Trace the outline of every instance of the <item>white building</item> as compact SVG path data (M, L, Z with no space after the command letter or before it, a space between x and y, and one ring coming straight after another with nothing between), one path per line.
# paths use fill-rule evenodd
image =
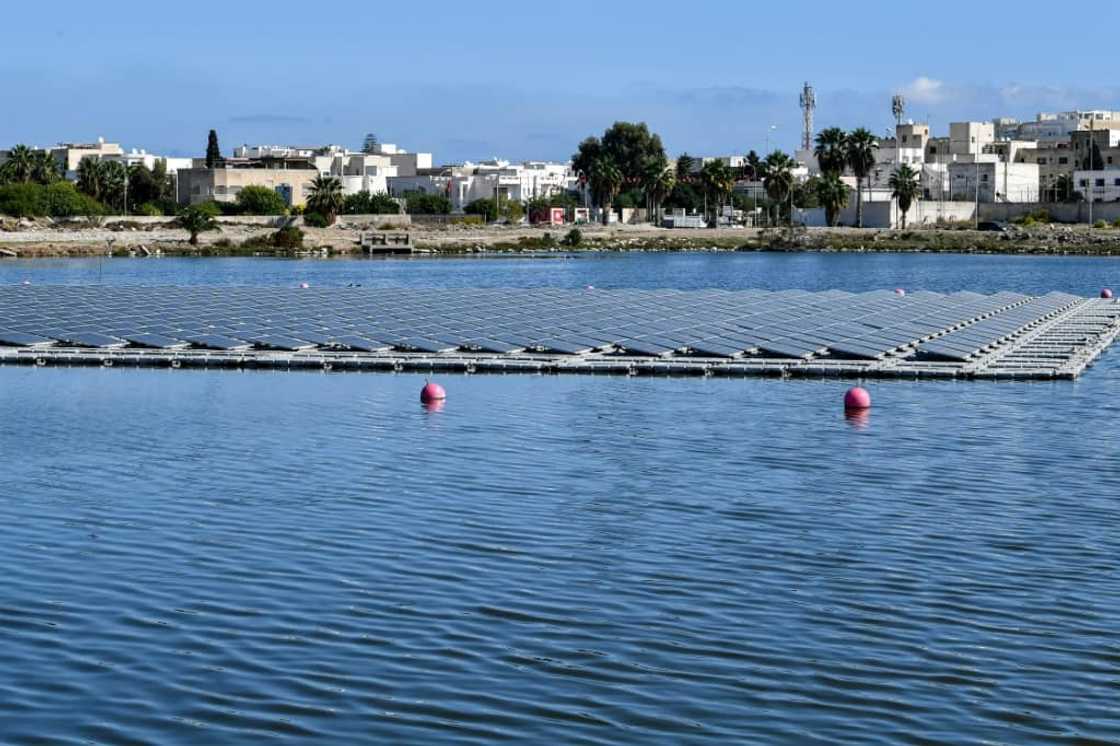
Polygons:
M947 199L972 200L1006 203L1037 202L1039 198L1039 169L1037 163L1016 163L1000 160L997 155L979 155L974 162L958 161L948 164L949 185L950 191Z
M1093 170L1076 170L1073 175L1075 192L1079 192L1083 200L1097 202L1113 202L1120 201L1120 169Z
M145 150L133 148L129 151L118 154L102 156L102 160L120 162L129 167L143 165L150 170L154 169L157 162L163 161L168 175L175 176L179 170L189 169L193 167L193 159L181 157L165 157L149 153Z
M411 153L398 147L394 144L384 143L376 143L370 150L370 155L380 155L388 158L390 164L396 168L397 175L402 177L415 176L420 172L432 168L432 153Z
M544 198L578 188L578 180L568 163L556 163L541 161L530 161L518 163L495 159L478 163L468 162L458 166L451 166L440 169L419 169L413 174L400 174L389 180L389 193L399 197L412 190L432 194L446 194L450 199L453 211L459 212L472 202L481 199L494 199L496 194L504 201L526 202L538 198Z
M953 156L977 156L983 153L984 147L991 144L995 141L995 125L991 122L956 122L950 124L949 149L949 154Z

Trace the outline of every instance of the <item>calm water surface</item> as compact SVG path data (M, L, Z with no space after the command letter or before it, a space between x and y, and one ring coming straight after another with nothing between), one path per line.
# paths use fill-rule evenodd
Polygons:
M544 258L497 256L482 258L359 260L339 259L300 260L257 258L68 259L20 261L0 260L0 283L172 285L291 285L307 282L320 286L447 287L620 287L627 288L824 289L839 288L853 291L897 287L945 292L966 289L984 293L1010 290L1036 294L1054 290L1094 296L1102 286L1120 287L1120 258L907 254L796 253L718 253L596 253L548 255Z
M846 382L506 376L445 377L450 397L442 411L426 411L415 401L423 379L412 375L0 368L0 449L5 465L0 500L0 744L433 743L1120 743L1120 447L1115 436L1120 360L1114 351L1076 383L1017 384L876 382L876 407L865 420L846 420L837 408ZM495 272L495 284L860 287L858 257L809 257L828 269L786 273L785 257L688 256L539 261L347 262L218 262L117 262L105 281L260 284L365 282L480 285ZM1019 282L997 283L969 261L890 256L875 273L885 286L1092 290L1120 265L1100 260L1012 260L1001 267ZM0 263L0 280L89 282L81 265Z

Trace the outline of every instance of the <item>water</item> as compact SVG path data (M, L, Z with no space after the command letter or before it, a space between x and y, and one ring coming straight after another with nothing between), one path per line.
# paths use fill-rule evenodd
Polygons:
M532 258L505 255L481 258L358 260L342 259L190 258L0 261L0 285L29 281L39 284L212 285L293 285L306 281L318 286L445 287L579 287L626 288L824 289L839 288L853 291L900 287L944 292L965 289L981 292L1008 290L1037 294L1053 290L1095 296L1102 286L1120 286L1120 259L1109 257L1064 257L874 253L719 253L607 253L561 254Z
M1113 351L1079 381L1033 384L875 382L876 406L866 419L847 419L837 410L845 382L506 376L440 377L451 395L442 411L425 411L416 400L423 379L414 375L0 368L0 447L5 466L0 501L0 743L422 743L1120 743L1120 447L1114 437L1120 364ZM169 266L177 277L112 275L107 281L170 282L213 266L216 282L289 284L310 272L322 284L394 273L393 282L485 284L491 272L557 284L624 282L639 271L613 258L561 261L265 263L258 278L245 263L121 262L119 266ZM783 260L669 256L632 258L652 273L648 285L733 284L729 266L779 283ZM1017 291L1102 283L1111 262L1013 261ZM926 287L974 287L992 281L964 261L892 257L881 276L922 275ZM821 275L801 269L784 286L843 287L865 257L845 257Z

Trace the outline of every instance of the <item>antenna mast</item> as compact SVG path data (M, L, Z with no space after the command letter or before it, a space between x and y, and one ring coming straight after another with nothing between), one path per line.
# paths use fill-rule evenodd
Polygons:
M896 121L896 125L900 125L905 111L905 99L901 94L897 94L892 97L891 109Z
M816 108L816 99L814 90L810 84L806 81L800 96L800 104L803 114L803 123L802 146L803 150L812 150L813 126L813 122L814 112Z

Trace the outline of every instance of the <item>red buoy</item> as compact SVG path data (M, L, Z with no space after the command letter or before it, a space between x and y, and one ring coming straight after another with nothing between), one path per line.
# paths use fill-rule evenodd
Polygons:
M1103 299L1113 299L1113 291L1109 288L1103 288L1100 293L1100 297Z
M871 408L871 398L869 392L865 389L861 387L853 387L847 391L844 397L844 406L845 410L865 410Z
M420 399L422 403L428 404L434 402L446 400L446 393L443 387L435 383L427 382L422 389L420 395Z

